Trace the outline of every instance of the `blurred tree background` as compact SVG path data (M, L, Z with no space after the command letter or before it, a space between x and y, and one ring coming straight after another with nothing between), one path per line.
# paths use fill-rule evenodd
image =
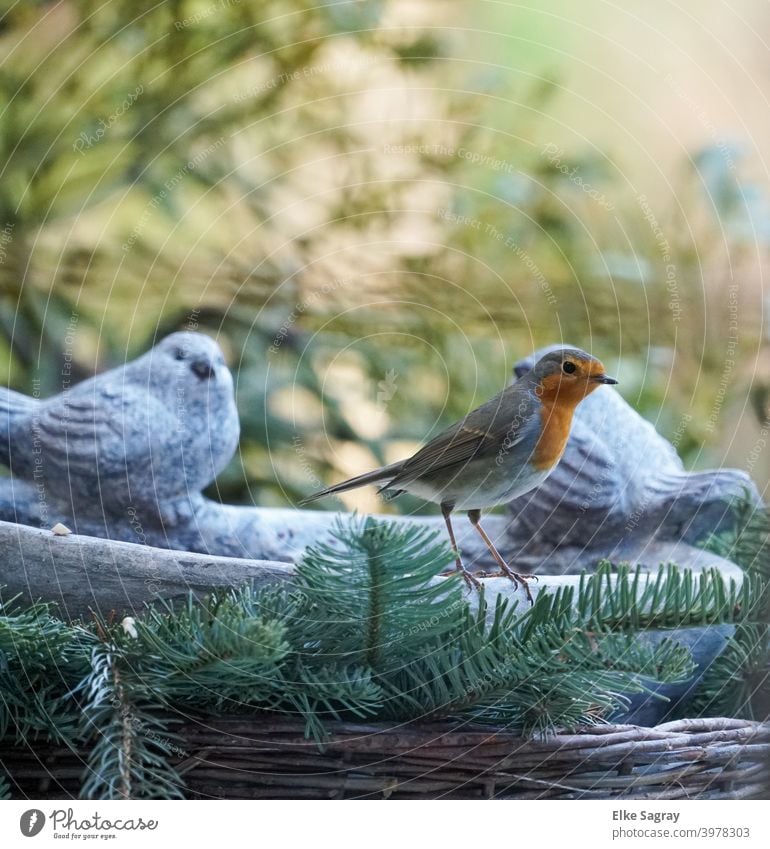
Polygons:
M761 156L770 131L765 94L770 58L758 34L770 15L758 0L704 12L698 22L674 5L652 10L636 0L617 10L592 0L575 8L560 0L530 6L505 2L234 0L104 2L3 3L0 38L0 364L6 385L43 396L136 355L172 329L195 328L218 337L234 369L243 429L241 451L210 494L236 503L290 504L322 484L398 458L504 385L515 360L541 345L564 341L591 349L619 376L624 397L671 439L691 468L728 464L749 470L763 489L770 478L765 442L770 403L763 288L770 233L767 168ZM369 490L343 496L360 509L424 510L406 498L385 509Z

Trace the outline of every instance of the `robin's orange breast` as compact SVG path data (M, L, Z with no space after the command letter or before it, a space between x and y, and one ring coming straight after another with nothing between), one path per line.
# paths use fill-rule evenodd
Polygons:
M562 456L569 436L573 415L576 407L584 397L595 389L599 385L586 382L566 384L561 381L558 375L551 375L542 379L536 391L540 401L540 413L541 431L533 454L532 465L538 470L547 470L552 468Z
M566 446L570 431L574 408L565 404L553 403L542 403L540 411L541 431L532 456L532 464L538 471L544 471L553 467L560 459Z

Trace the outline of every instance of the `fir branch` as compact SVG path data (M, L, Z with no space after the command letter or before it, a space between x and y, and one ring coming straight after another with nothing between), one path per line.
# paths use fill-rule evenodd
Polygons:
M757 614L761 592L761 585L758 576L748 575L739 587L732 579L727 583L718 569L712 569L697 573L670 563L661 565L656 573L649 573L638 566L633 570L628 564L615 565L607 561L600 561L594 573L581 575L577 590L562 587L550 596L551 606L545 614L550 620L567 615L573 606L577 609L579 620L590 628L607 628L618 630L667 629L746 621Z
M333 541L317 544L306 551L297 568L297 586L305 601L303 620L307 626L305 634L308 650L327 659L367 664L376 672L421 653L423 645L454 629L465 604L458 575L439 582L432 581L455 557L447 544L436 542L437 532L417 527L369 519L354 519L346 526L339 520L333 531Z
M765 505L757 504L750 492L745 491L743 496L732 500L730 506L735 518L735 528L710 535L701 543L702 547L738 564L747 574L759 579L762 587L762 610L765 620L770 619L770 513Z
M77 706L70 696L70 692L88 671L87 652L95 637L83 628L66 624L52 616L48 605L36 604L21 610L15 598L0 605L0 738L10 734L19 742L33 740L42 736L70 745L76 738L79 720Z
M364 667L327 664L319 667L307 666L300 659L291 670L291 677L284 669L284 677L280 679L272 700L263 706L282 713L296 712L305 722L305 735L322 744L327 735L326 723L330 720L338 720L344 718L374 718L382 704L382 689L373 679L371 671Z
M370 587L367 617L368 627L367 641L364 650L365 661L369 667L376 669L380 667L382 658L382 641L387 638L383 631L385 612L387 601L384 595L383 587L386 583L387 577L384 568L382 546L378 544L381 534L377 533L377 526L365 526L360 539L366 548L367 558L367 567L369 571Z
M115 799L142 798L181 798L181 780L167 762L174 747L167 723L158 713L158 704L142 684L137 682L128 668L124 675L125 658L116 642L104 641L96 644L92 650L92 673L81 683L84 694L82 734L84 738L93 740L81 790L82 798Z
M134 675L173 711L186 704L198 711L232 712L253 708L300 715L305 719L308 736L322 740L324 722L344 714L361 717L374 715L382 697L367 668L351 662L307 662L314 657L303 650L308 638L303 632L305 595L281 590L261 590L245 587L200 601L191 597L183 607L167 605L164 609L149 612L137 625L137 639L133 644ZM289 636L300 649L294 651Z
M235 705L254 704L273 697L278 669L290 651L284 621L290 610L269 619L259 604L259 596L248 586L199 601L190 596L183 607L167 605L165 609L149 611L137 625L137 641L133 647L145 686L160 693L169 704L194 703L220 709L229 701Z
M385 711L390 717L402 719L412 716L463 716L517 725L529 733L596 722L623 708L628 693L651 692L647 683L667 683L687 680L694 671L691 656L685 648L667 639L656 645L640 642L635 634L616 633L610 630L587 630L580 609L562 607L560 616L553 620L554 598L541 592L532 608L520 617L498 598L491 626L486 625L487 610L483 596L477 614L465 613L465 621L451 638L398 670L387 681Z

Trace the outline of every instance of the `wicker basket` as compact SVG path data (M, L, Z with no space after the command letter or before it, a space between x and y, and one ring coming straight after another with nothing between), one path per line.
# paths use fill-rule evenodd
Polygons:
M623 725L608 725L542 739L526 739L501 729L474 726L452 727L437 724L377 725L337 723L323 749L305 738L301 723L263 716L252 718L201 719L182 728L176 765L186 783L189 798L328 798L683 799L770 799L770 724L723 718L675 721L653 728ZM69 750L35 748L0 750L0 763L15 782L17 795L31 798L75 798L84 769L84 758Z

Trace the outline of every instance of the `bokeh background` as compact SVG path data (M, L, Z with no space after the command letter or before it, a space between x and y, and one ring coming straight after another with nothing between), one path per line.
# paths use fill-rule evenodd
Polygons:
M0 373L8 386L43 396L136 355L170 331L191 327L218 337L235 371L243 434L240 452L209 494L234 503L289 505L321 485L401 457L505 385L515 361L539 346L565 340L603 357L626 399L674 442L689 468L729 465L749 470L763 491L769 479L770 355L765 321L770 215L767 151L770 147L770 8L759 0L701 4L540 0L536 3L427 0L259 0L48 2L3 3L0 24ZM346 505L366 510L425 510L407 498L384 506L367 490L344 495Z

